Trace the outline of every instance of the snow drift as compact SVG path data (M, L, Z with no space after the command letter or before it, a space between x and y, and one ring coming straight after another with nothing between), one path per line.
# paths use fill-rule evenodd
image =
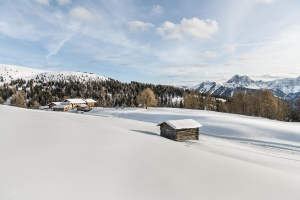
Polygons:
M53 199L195 199L299 199L300 174L290 173L285 165L278 169L273 164L269 166L256 164L257 160L264 161L272 160L268 163L286 163L290 166L299 167L299 160L289 160L227 147L237 145L224 140L204 135L198 143L186 142L175 142L161 137L157 134L159 130L155 123L110 117L108 113L98 116L23 109L0 105L0 199L44 200ZM136 109L131 111L131 118L146 120L145 116L141 117L140 111ZM174 111L155 110L156 116L163 115L158 121ZM203 128L207 127L207 131L211 130L206 121ZM176 118L177 110L170 118ZM246 161L237 157L250 158ZM227 151L227 155L218 154ZM234 159L230 154L238 155ZM227 123L221 120L220 124ZM100 109L97 114L102 114ZM231 117L228 115L223 119ZM295 153L294 158L298 157Z

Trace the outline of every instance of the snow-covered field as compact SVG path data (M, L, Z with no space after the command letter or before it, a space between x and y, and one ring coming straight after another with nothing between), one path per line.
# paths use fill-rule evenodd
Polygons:
M167 108L133 109L104 109L94 110L89 113L81 114L22 109L8 106L0 106L0 199L31 199L178 199L300 199L300 124L273 121L269 120L215 112ZM183 119L191 118L203 124L199 141L192 141L176 142L160 137L157 123L169 119Z

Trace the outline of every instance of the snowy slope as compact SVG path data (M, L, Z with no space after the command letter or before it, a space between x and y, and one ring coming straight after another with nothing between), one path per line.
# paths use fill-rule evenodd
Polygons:
M226 137L239 137L239 138L265 141L283 144L298 145L300 146L300 123L285 122L255 117L240 115L210 111L174 108L161 108L139 109L132 108L122 109L108 109L93 110L86 114L92 115L109 116L118 117L137 120L155 123L157 124L167 120L187 119L188 118L193 119L204 125L199 132L211 135Z
M169 108L132 109L107 109L93 110L87 114L91 115L123 118L155 123L155 125L167 120L193 119L204 125L200 129L200 141L193 141L191 147L246 161L274 169L280 170L284 167L284 171L300 175L300 162L295 165L294 160L300 160L300 123L293 123L277 121L254 117L200 110L196 110ZM237 149L244 152L241 155L236 152ZM275 161L268 157L275 157L280 159ZM244 155L247 151L250 155ZM257 155L267 155L265 156L260 157Z
M62 71L54 71L42 70L36 69L4 64L0 64L0 78L3 77L4 82L0 83L1 84L5 83L9 83L13 80L19 79L23 78L22 79L27 81L31 79L36 79L36 77L43 77L45 81L46 80L58 80L67 79L70 77L78 77L80 81L81 79L82 81L95 80L106 80L106 78L102 76L94 74L89 74L92 72L86 73L82 72Z
M0 199L10 200L61 199L154 199L270 199L293 199L298 200L300 196L299 189L300 181L299 166L300 156L295 153L281 152L275 153L270 148L268 153L264 153L258 148L210 136L201 136L199 142L175 142L158 136L159 128L155 123L111 117L106 117L67 113L23 109L6 106L0 106ZM156 117L162 115L159 121L171 113L171 117L182 115L175 109L153 111ZM141 114L139 108L131 111L131 116L141 120L153 119L152 113L147 113L148 118ZM236 132L243 129L243 121L237 121L232 130ZM107 116L112 115L104 110L98 110L98 115L102 114ZM211 123L227 123L222 121ZM188 112L183 112L185 118ZM253 128L258 125L253 123Z

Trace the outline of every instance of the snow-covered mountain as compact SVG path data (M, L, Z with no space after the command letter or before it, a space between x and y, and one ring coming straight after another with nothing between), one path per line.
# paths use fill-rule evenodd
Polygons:
M38 77L41 79L45 80L43 81L58 80L67 80L71 77L72 77L79 80L80 81L84 82L92 80L106 80L107 78L103 76L94 74L91 72L83 72L61 71L56 71L42 70L24 67L16 66L12 65L0 64L0 85L5 83L9 83L14 80L21 79L27 81L32 79L36 79Z
M251 79L247 76L243 76L235 75L225 83L220 83L208 81L203 82L191 88L198 90L203 93L210 92L211 94L223 96L231 96L236 92L252 90L267 89L273 92L274 95L281 98L294 101L300 96L300 76L297 78L289 78L279 79L271 81L266 81L258 80L260 81L255 81Z

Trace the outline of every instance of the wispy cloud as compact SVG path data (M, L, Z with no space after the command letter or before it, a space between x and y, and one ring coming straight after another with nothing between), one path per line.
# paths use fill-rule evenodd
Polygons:
M270 3L274 1L272 0L256 0L256 2Z
M86 8L82 6L80 7L76 7L69 11L69 14L72 19L82 22L92 22L97 20L97 21L102 19L102 18L99 13L94 13Z
M162 6L158 5L154 6L153 5L152 11L151 9L150 15L161 15L163 13L164 9Z
M1 33L9 37L21 40L23 39L26 40L37 41L39 37L35 27L33 24L20 21L16 22L8 22L0 21L0 33Z
M35 2L43 5L49 5L50 4L50 0L34 0Z
M73 1L69 0L56 0L60 5L64 5L69 4Z
M129 27L130 31L143 31L148 30L152 28L154 28L154 24L148 22L136 21L131 21L127 23Z
M49 51L48 55L46 57L48 60L50 57L51 56L56 55L58 52L65 44L67 42L72 38L73 34L70 35L63 39L55 43L51 44L47 46L47 50Z
M225 49L226 49L232 54L234 54L236 49L236 45L232 44L223 44Z
M200 57L211 58L216 58L217 56L217 52L213 51L206 51L203 53L199 54Z
M247 75L252 79L257 80L262 80L267 81L276 79L291 78L295 78L295 74L285 73L281 73L283 74L267 74L259 75L251 74Z

